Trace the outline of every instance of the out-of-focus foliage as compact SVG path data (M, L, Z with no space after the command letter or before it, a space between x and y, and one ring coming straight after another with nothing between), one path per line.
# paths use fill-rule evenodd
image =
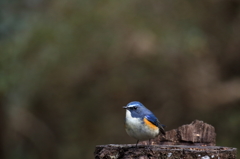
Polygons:
M240 19L239 2L234 0L225 1L221 0L187 1L145 1L141 0L123 1L46 0L1 0L0 31L0 120L0 150L1 158L12 159L20 158L29 159L38 159L93 158L94 147L98 144L121 143L132 143L136 141L126 135L124 128L124 112L122 106L133 100L139 100L154 112L161 122L167 125L168 130L190 122L196 119L202 120L215 126L217 134L217 145L239 147L240 121L240 61Z

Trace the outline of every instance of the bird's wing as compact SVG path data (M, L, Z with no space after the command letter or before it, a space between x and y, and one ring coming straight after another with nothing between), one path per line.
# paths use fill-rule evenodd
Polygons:
M146 119L159 128L161 133L164 135L165 135L165 130L164 129L165 125L160 124L160 123L156 117L152 114L149 114L145 116Z
M158 127L159 125L158 119L153 115L151 114L147 115L144 117L153 124Z

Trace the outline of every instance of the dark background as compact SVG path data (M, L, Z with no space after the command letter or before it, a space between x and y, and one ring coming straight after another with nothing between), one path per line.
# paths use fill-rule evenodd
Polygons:
M53 0L0 0L0 23L0 150L0 158L13 159L66 159L93 158L95 145L104 144L124 144L137 142L126 134L124 127L125 112L121 107L134 100L140 101L150 109L169 130L191 122L196 119L209 123L216 128L218 146L239 147L240 121L240 6L239 1L229 0L175 1L169 0L165 1L125 0L121 1Z

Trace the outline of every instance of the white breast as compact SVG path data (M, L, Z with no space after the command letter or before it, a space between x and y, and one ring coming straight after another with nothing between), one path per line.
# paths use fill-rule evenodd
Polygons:
M146 126L140 118L134 118L131 116L131 112L128 110L126 110L126 122L125 120L126 127L126 131L128 135L138 140L145 140L150 139L156 137L159 133L159 129L153 130Z

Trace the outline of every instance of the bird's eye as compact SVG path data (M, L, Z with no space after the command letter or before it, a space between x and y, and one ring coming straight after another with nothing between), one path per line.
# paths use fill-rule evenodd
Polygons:
M138 108L135 106L132 108L135 110Z

